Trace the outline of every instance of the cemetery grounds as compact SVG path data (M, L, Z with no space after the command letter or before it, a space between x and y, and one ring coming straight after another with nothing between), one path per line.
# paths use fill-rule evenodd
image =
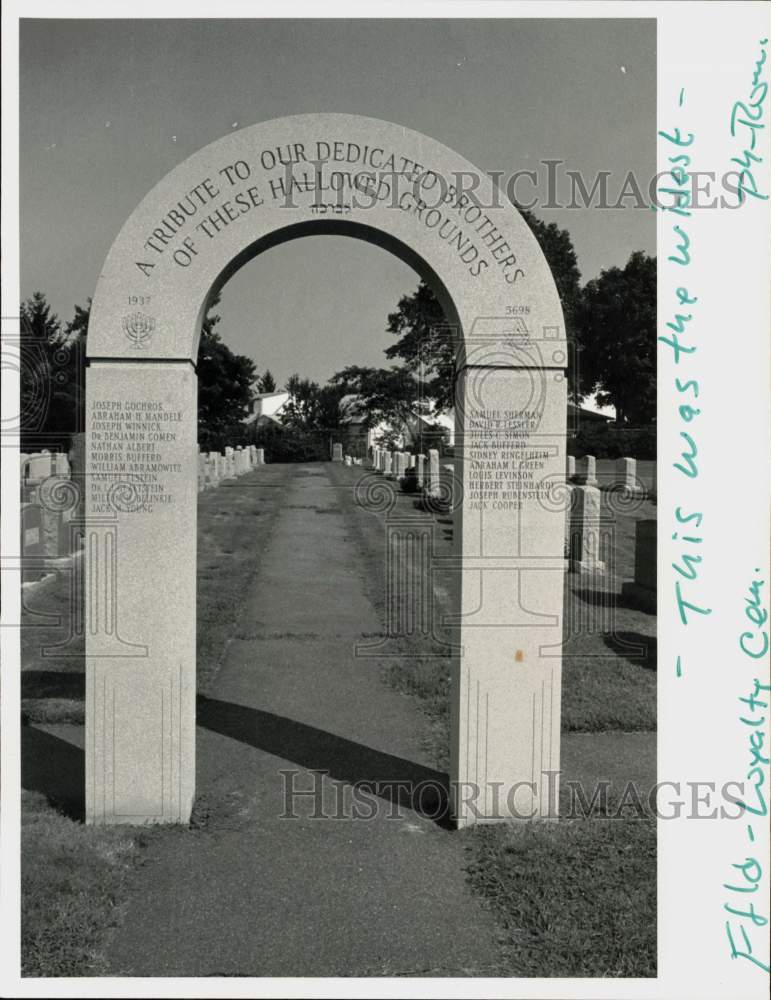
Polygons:
M429 842L461 855L466 887L489 923L494 948L475 966L437 966L428 959L408 967L373 963L365 955L345 975L455 975L644 977L656 974L656 825L646 797L656 778L656 617L623 605L620 584L634 578L634 521L655 516L655 503L647 498L628 512L612 514L608 492L603 494L604 524L614 518L612 551L605 553L610 572L602 582L566 574L565 643L563 653L561 820L480 826L457 832L442 830ZM201 787L189 828L86 827L83 823L83 775L84 673L82 636L68 642L68 626L79 598L71 594L72 574L64 571L25 588L22 639L22 947L23 975L36 976L130 974L116 959L116 946L136 904L138 888L152 878L160 857L182 872L203 838L214 849L238 832L237 788L231 784L227 800ZM212 713L211 693L239 643L251 639L244 603L297 476L326 475L331 507L305 510L303 516L323 521L324 512L343 519L345 543L356 551L360 587L382 618L386 600L385 513L357 502L356 484L366 469L328 463L310 466L270 465L199 495L198 548L198 666L199 716ZM426 639L390 638L375 631L360 638L375 645L387 638L388 656L366 658L386 693L402 700L406 714L418 711L422 758L440 773L447 769L449 659ZM445 513L422 509L419 516L432 524L437 554L450 553L453 520ZM583 807L567 785L577 780L588 803L598 780L612 782L606 804ZM404 909L389 918L393 924L410 922L410 871L399 872L397 856L388 860L393 879L406 881ZM396 493L397 512L416 515L414 496ZM266 974L246 954L235 975ZM437 581L436 606L446 606L448 589ZM299 580L296 601L313 588L313 579ZM284 975L311 974L288 963ZM356 706L365 731L367 704ZM439 932L447 914L435 911ZM328 614L337 614L333 596Z

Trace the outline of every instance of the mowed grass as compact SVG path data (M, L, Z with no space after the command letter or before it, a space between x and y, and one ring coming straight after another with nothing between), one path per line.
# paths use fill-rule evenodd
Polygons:
M501 975L521 977L654 977L656 973L656 828L654 819L577 819L476 827L465 833L472 859L467 868L472 888L491 908L502 934Z
M628 818L628 812L609 819L619 804L611 801L606 815L597 810L583 818L477 826L462 832L468 854L467 872L473 891L491 908L500 931L501 953L499 975L509 977L652 977L656 975L656 825L650 816ZM603 493L604 521L612 519L611 550L603 554L612 572L605 578L589 582L568 574L565 581L565 624L563 636L562 728L564 732L645 731L656 729L656 618L625 606L620 596L622 581L634 579L634 526L636 519L655 517L655 506L646 500L636 511L620 515L611 509L612 498ZM437 767L449 766L450 657L439 643L401 636L398 643L402 656L391 659L383 668L384 681L408 696L417 698L429 721L425 743ZM386 573L384 517L360 509L357 518L360 539L370 562L370 577L381 588L370 595L382 610ZM451 537L446 518L436 518L435 552L449 553ZM397 511L415 515L411 499L396 493ZM564 817L570 811L568 790L562 785L560 812ZM437 607L448 607L449 587L437 595Z
M21 934L22 976L91 976L105 973L102 947L105 937L116 925L120 916L120 906L130 874L141 861L145 847L160 831L130 827L87 827L53 810L42 794L22 791L21 881Z
M176 836L179 832L167 827L89 827L57 811L41 793L22 790L22 973L26 976L91 976L105 974L104 948L110 935L119 922L132 871L142 862L146 848L154 839ZM247 477L199 495L198 554L198 688L204 692L215 674L238 619L238 614L281 499L287 470L265 466L257 477ZM82 596L72 587L72 575L61 574L25 590L22 626L22 713L31 724L84 724L84 639L70 632Z

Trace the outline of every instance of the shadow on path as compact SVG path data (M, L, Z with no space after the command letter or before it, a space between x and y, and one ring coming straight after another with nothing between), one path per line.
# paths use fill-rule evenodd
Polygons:
M331 778L365 787L368 792L390 802L406 807L446 828L451 826L448 805L448 778L447 774L377 750L305 724L258 709L199 696L197 703L197 721L198 725L286 760L290 760L308 770L328 773Z

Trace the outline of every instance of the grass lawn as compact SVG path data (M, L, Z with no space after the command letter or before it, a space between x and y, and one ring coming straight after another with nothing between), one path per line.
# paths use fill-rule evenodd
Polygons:
M467 867L472 888L490 906L502 931L502 975L521 977L652 977L656 975L656 820L575 819L571 820L477 827L462 834L467 840L471 859Z
M467 848L470 885L494 912L502 937L501 976L655 976L656 946L656 842L654 821L597 818L477 827L459 834ZM170 828L86 827L53 810L42 795L24 791L22 806L23 973L28 976L97 975L104 971L103 949L107 936L118 923L130 876L156 839L180 835ZM578 579L567 577L563 688L563 727L564 731L646 730L655 729L655 618L622 606L618 597L621 580L630 579L635 518L655 516L655 508L647 504L633 515L619 516L613 531L612 574L600 589L590 590ZM241 480L199 496L198 573L198 687L205 692L234 633L242 601L284 494L287 468L266 465L255 482ZM74 607L68 578L62 575L26 591L22 645L22 709L32 723L83 723L83 640L69 638L66 626ZM418 698L427 716L426 739L437 765L447 767L449 740L449 659L429 654L442 648L417 639L398 639L400 655L384 660L384 680L408 696ZM384 518L356 507L350 516L369 566L368 594L377 608L384 608ZM424 515L435 520L437 552L449 551L452 529L446 518ZM329 473L339 485L350 489L364 470L338 466ZM396 496L405 513L415 514L411 496Z
M462 832L468 855L467 873L473 890L492 910L502 935L500 976L533 977L651 977L656 975L656 827L654 818L604 818L595 814L588 818L480 826ZM625 606L620 596L622 581L633 579L635 520L656 517L656 507L646 499L634 512L613 511L614 498L603 492L604 558L611 572L590 586L579 577L566 574L563 644L562 732L652 731L656 729L656 618ZM449 695L450 661L447 655L426 656L432 650L425 640L401 638L397 641L404 655L385 662L383 679L400 692L418 698L430 722L425 743L438 768L449 765ZM377 589L369 596L383 607L385 516L360 508L356 518L361 541L370 562L370 575ZM439 554L449 553L453 534L449 518L424 513L426 521L435 521L434 550ZM416 516L412 497L396 492L394 513ZM561 814L566 815L568 791L561 787Z
M104 974L101 949L104 936L118 922L121 902L129 875L141 861L144 848L161 831L131 827L87 827L55 811L40 793L22 791L21 881L22 905L22 976L79 976Z
M90 976L104 974L103 949L108 936L119 921L130 873L140 864L146 847L158 838L178 836L179 831L166 827L88 827L56 811L41 793L22 790L22 968L24 976ZM199 496L198 565L198 685L202 692L215 674L238 617L238 612L283 493L286 469L267 466L260 470L258 482L241 479ZM22 711L27 721L39 725L84 722L84 646L82 637L69 637L69 626L75 607L70 574L47 579L24 592L22 640Z

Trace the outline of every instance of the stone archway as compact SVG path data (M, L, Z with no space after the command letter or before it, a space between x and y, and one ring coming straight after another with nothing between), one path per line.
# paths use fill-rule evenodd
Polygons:
M380 245L404 259L437 288L457 335L456 463L462 496L454 527L460 583L457 635L462 651L453 668L451 768L456 823L553 814L556 790L541 774L559 769L561 642L563 572L567 344L559 298L547 264L527 225L480 171L453 151L422 134L377 119L335 114L310 114L267 121L228 135L194 154L167 175L132 213L108 253L94 296L88 339L86 473L86 592L87 678L86 809L89 823L186 822L191 812L195 782L196 462L196 356L201 323L211 296L243 263L273 244L312 233L342 233Z

